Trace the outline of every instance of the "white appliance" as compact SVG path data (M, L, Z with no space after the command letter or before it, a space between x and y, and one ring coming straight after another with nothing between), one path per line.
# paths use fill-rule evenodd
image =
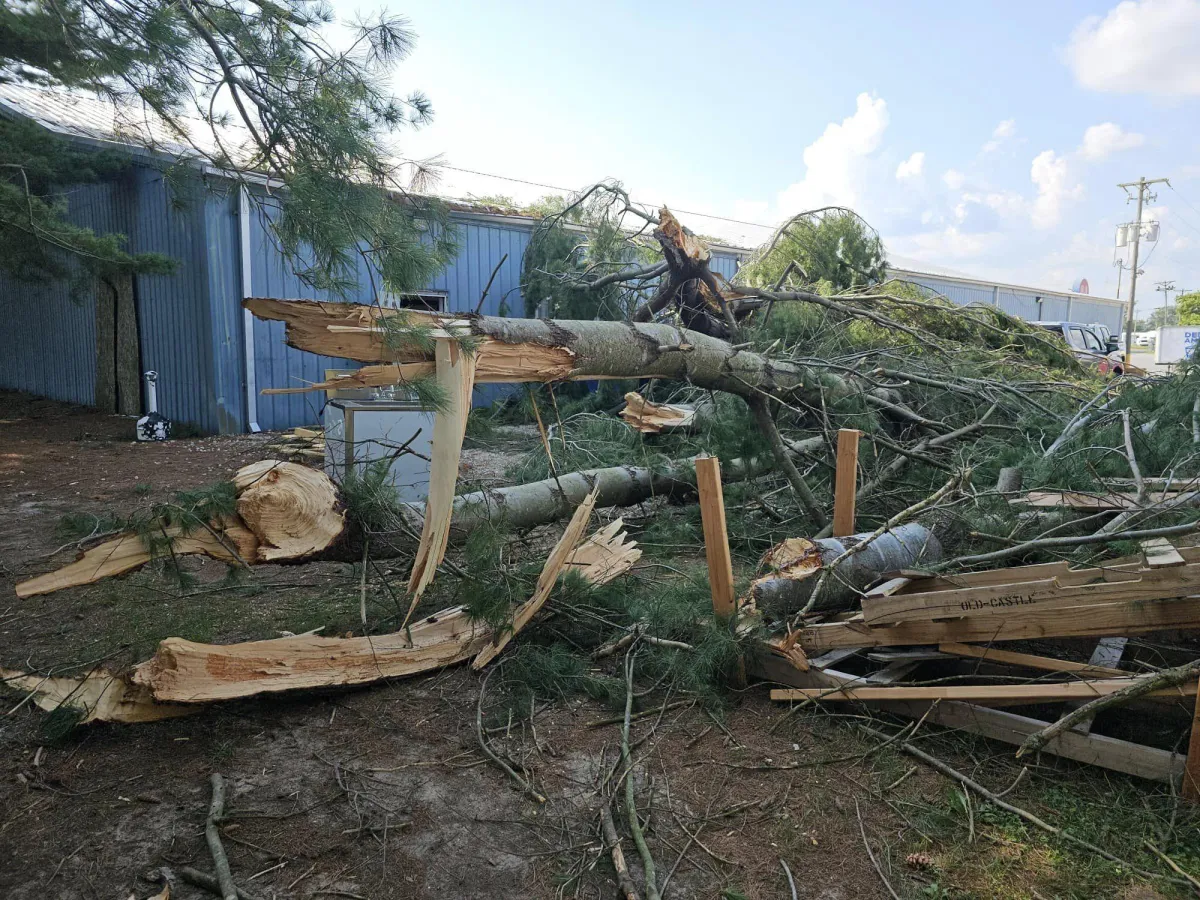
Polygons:
M324 416L326 456L324 469L330 477L341 483L350 472L361 472L365 466L377 462L388 467L387 481L393 486L401 501L421 501L427 497L431 461L434 412L410 400L381 400L333 399L326 404Z

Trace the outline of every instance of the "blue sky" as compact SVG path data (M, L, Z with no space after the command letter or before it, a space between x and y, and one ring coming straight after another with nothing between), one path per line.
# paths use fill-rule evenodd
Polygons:
M433 125L401 139L406 156L442 155L449 166L571 189L615 177L640 201L772 225L791 213L829 202L852 205L880 230L892 254L990 278L1060 289L1085 276L1094 294L1114 295L1113 228L1134 215L1117 182L1169 175L1176 190L1162 186L1149 214L1162 222L1162 237L1145 265L1139 311L1163 301L1153 282L1172 278L1180 288L1200 288L1200 0L969 3L883 2L717 4L407 2L387 8L408 17L419 37L416 52L396 72L397 90L422 89L437 113ZM447 170L441 188L451 195L504 193L523 201L547 192L540 188ZM695 230L754 245L769 236L768 229L681 215ZM338 2L338 15L377 9L378 4Z

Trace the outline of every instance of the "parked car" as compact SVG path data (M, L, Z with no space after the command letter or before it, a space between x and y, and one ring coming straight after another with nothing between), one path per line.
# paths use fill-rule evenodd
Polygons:
M1118 353L1122 360L1126 359L1125 350L1125 340L1123 332L1114 334L1107 325L1100 323L1091 323L1087 326L1097 335L1105 346L1107 354Z
M1056 334L1064 340L1080 361L1093 366L1102 374L1119 376L1125 373L1125 362L1117 352L1109 351L1107 347L1108 342L1100 337L1091 326L1078 323L1055 321L1038 321L1030 323Z
M1134 346L1148 348L1153 346L1156 341L1157 333L1153 331L1143 332L1135 333L1134 338Z

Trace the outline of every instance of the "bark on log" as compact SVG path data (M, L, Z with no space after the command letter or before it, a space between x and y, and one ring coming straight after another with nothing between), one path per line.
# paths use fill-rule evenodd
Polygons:
M430 323L483 340L476 348L478 381L537 382L655 377L689 382L700 387L747 397L764 392L784 399L801 399L819 404L823 392L826 403L851 393L851 386L839 376L735 348L724 340L665 324L572 320L539 320L467 315L462 317L426 316ZM374 324L380 316L398 312L352 304L324 303L316 301L250 298L243 305L259 318L286 322L286 343L298 349L370 363L419 362L423 359L412 347L389 347L387 330ZM492 378L498 345L504 345L505 363L501 377Z
M912 568L941 559L941 547L935 535L926 527L917 523L907 523L878 538L862 551L846 559L822 590L817 606L818 610L843 609L855 606L864 590L886 573ZM868 535L862 534L844 538L825 538L814 541L802 538L790 539L770 550L764 557L762 564L769 571L751 584L750 594L759 608L775 616L782 616L802 608L810 597L824 567Z

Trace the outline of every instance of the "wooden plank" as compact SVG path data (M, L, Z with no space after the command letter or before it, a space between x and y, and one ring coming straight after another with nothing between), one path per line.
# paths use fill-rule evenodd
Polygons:
M1064 507L1079 510L1129 510L1166 502L1184 502L1196 491L1167 491L1149 492L1143 502L1138 502L1136 492L1130 491L1113 491L1101 495L1074 491L1032 491L1022 497L1011 500L1010 503L1042 508Z
M881 669L867 676L866 683L872 685L890 685L904 680L921 664L922 660L900 659L889 663Z
M830 651L816 658L810 660L810 665L821 669L833 666L845 659L853 656L858 653L857 648L845 648Z
M1062 608L1047 606L1026 607L1018 618L986 617L910 623L875 627L865 623L837 622L809 626L801 630L798 640L810 657L829 650L847 647L863 648L881 646L937 644L945 642L973 643L1057 637L1090 636L1115 636L1171 629L1200 629L1200 598L1189 597L1149 602L1124 600Z
M1046 671L1069 672L1088 677L1123 677L1129 674L1121 669L1004 650L990 646L977 646L951 642L939 643L939 650L956 656L969 657L999 663L1020 666Z
M833 537L843 537L855 534L855 511L857 486L858 448L861 432L855 429L839 429L836 462L834 497L834 510L832 530Z
M1095 569L1050 579L1018 583L986 585L920 594L910 593L863 599L863 615L869 624L921 621L940 618L969 617L1021 616L1032 606L1070 606L1114 600L1155 600L1176 597L1200 591L1200 563L1181 566L1133 571L1122 569ZM1084 579L1096 579L1089 584Z
M1159 749L1095 734L1081 735L1068 730L1057 736L1041 752L1151 780L1166 782L1177 779L1184 770L1185 760L1183 756ZM1051 723L1003 710L987 708L960 701L906 701L879 704L879 709L905 716L976 734L1012 745L1019 745L1030 735L1045 728ZM862 680L829 668L822 670L815 667L806 672L798 672L782 660L770 658L769 654L758 652L746 658L753 675L765 681L800 687L828 687ZM1200 755L1200 747L1193 747L1194 752Z
M888 597L909 586L914 580L907 577L894 577L868 590L863 598Z
M1186 769L1183 781L1182 795L1186 799L1194 803L1200 802L1200 702L1197 702L1190 738Z
M862 687L774 689L770 698L775 701L786 701L810 699L824 701L957 700L997 704L1039 703L1070 699L1092 699L1114 693L1135 681L1131 678L1055 683L959 685ZM1162 689L1146 696L1196 696L1197 682L1190 682L1175 688Z
M1184 770L1186 759L1181 755L1165 750L1095 734L1081 734L1068 730L1050 741L1041 752L1151 780L1165 782L1176 780ZM967 703L946 701L933 704L919 702L889 705L889 711L919 718L928 713L927 721L976 734L1012 745L1020 745L1029 736L1047 727L1051 723L1004 710L992 709Z
M1165 538L1153 538L1141 542L1141 549L1146 565L1151 568L1175 567L1185 565L1186 561L1176 548Z
M707 561L714 613L717 619L722 621L731 619L735 612L735 597L731 558L728 541L719 459L715 457L699 457L695 462Z
M892 594L925 593L986 585L1015 583L1066 576L1071 572L1069 563L1065 561L981 571L956 575L923 577L910 576L908 585L901 586Z

